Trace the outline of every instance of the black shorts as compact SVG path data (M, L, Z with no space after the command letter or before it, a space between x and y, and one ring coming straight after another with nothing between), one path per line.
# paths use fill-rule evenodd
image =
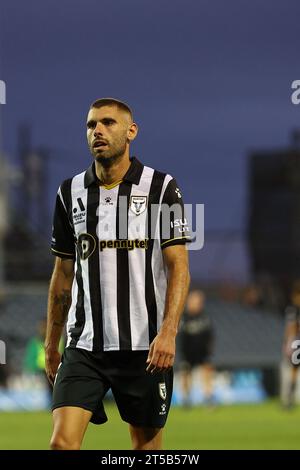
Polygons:
M132 425L152 428L164 427L170 407L173 384L173 370L153 374L146 372L146 360L148 355L148 351L131 351L91 352L77 348L67 348L64 352L54 385L52 410L65 406L76 406L92 412L91 422L95 424L102 424L108 420L103 405L103 399L108 390L112 390L121 418Z
M199 366L205 364L209 364L213 361L211 361L211 356L210 351L199 351L195 353L187 353L182 355L182 362L187 364L191 367L194 367Z
M181 346L181 366L182 370L194 368L201 365L211 363L212 349L213 349L211 336L204 333L200 335L187 335L183 338Z

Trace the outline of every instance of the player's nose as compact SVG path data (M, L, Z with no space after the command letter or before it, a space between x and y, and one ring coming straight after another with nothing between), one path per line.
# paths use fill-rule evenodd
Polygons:
M94 132L94 136L101 135L103 135L103 125L99 122L98 122L95 127Z

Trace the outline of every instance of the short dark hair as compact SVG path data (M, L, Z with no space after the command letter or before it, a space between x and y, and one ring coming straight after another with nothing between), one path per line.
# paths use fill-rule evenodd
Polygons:
M106 106L115 106L120 109L126 112L130 115L130 116L133 121L133 114L131 108L124 102L114 98L100 98L102 99L98 99L91 104L90 109L95 108L100 108Z

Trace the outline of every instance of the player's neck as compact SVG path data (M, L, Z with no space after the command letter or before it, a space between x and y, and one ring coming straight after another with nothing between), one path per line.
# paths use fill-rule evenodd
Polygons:
M95 161L95 169L97 177L102 184L109 185L113 184L122 180L129 168L131 163L129 157L129 153L128 155L124 155L121 159L114 163L109 167L105 167L99 162Z

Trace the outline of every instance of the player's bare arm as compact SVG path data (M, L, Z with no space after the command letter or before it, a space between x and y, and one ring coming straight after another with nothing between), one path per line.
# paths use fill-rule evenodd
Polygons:
M185 303L188 291L190 280L188 257L188 252L185 245L176 245L174 246L166 247L163 252L164 263L167 269L167 277L168 281L165 306L163 323L157 335L151 344L147 361L148 365L147 370L153 372L156 370L165 370L173 366L175 355L175 341L179 322Z
M67 318L68 312L71 302L71 291L74 274L74 261L69 259L63 259L56 257L55 264L50 284L48 300L47 325L47 330L45 343L46 363L46 371L49 381L53 383L60 361L59 344L63 329Z

